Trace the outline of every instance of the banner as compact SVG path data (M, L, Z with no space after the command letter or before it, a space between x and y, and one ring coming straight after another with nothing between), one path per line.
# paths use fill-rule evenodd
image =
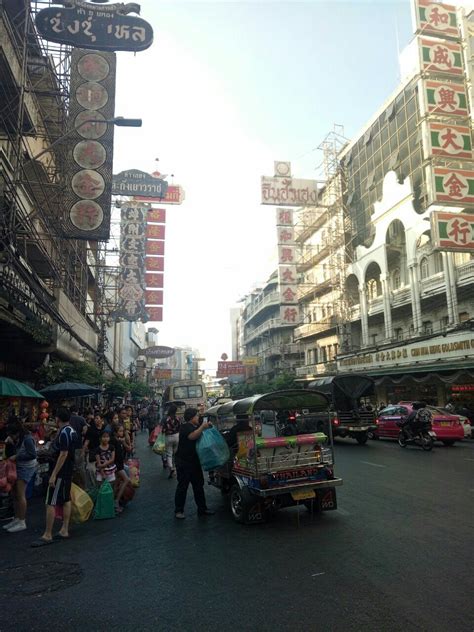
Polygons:
M64 226L65 238L90 240L108 240L110 235L110 218L114 125L104 122L114 117L115 93L116 57L114 53L95 52L74 48L71 54L71 76L68 130L76 130L69 135L70 150L67 155L67 180L64 192L65 221Z
M236 361L218 361L218 366L216 376L218 378L223 377L227 377L230 375L245 375L245 367L242 362Z
M166 219L166 209L156 208L152 208L148 213L147 219L149 222L160 223L165 223Z
M146 288L154 289L157 288L163 288L164 279L164 275L161 273L145 273L145 280Z
M473 156L471 136L471 127L467 124L449 125L432 121L427 121L424 125L424 155L427 160L432 156L441 156L445 157L472 160Z
M147 310L148 318L150 321L161 322L163 321L163 308L161 307L147 307L146 312Z
M431 239L434 249L458 252L474 252L474 215L450 212L433 211L430 216L431 230Z
M145 257L145 267L147 272L153 272L155 271L160 272L164 272L164 257L152 256L154 257Z
M148 239L154 239L165 240L165 225L147 223L147 228L146 235Z
M457 206L474 205L474 171L470 170L453 169L432 165L427 167L427 179L429 202L431 204L442 203L447 205L451 204Z
M429 0L415 0L415 13L417 30L424 35L432 35L436 37L451 37L456 39L460 39L460 30L457 22L456 7L451 5L443 4Z
M147 239L146 244L146 255L155 255L164 256L164 251L165 249L164 244L165 244L164 240L153 240Z

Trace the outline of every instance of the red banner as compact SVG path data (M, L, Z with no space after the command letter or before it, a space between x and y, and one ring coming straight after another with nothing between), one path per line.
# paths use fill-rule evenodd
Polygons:
M164 248L165 242L156 240L147 240L146 245L146 249L145 251L147 255L155 255L164 256Z
M146 257L146 271L149 272L164 272L164 257L157 257Z
M242 362L236 361L218 361L218 367L216 377L226 377L230 375L245 375L245 367Z
M151 224L148 223L146 233L147 238L151 238L163 240L165 239L165 225Z
M161 273L145 273L145 283L146 287L151 289L158 288L163 288L164 279L164 275Z
M172 369L164 369L156 368L154 371L154 377L157 379L171 379L172 377Z
M163 305L163 290L145 290L145 303L147 307L155 305Z
M184 191L181 186L177 185L169 185L166 194L164 198L160 199L160 204L181 204L185 197ZM156 198L148 198L143 196L141 197L135 197L134 199L144 202L158 203L157 202Z
M147 307L146 310L151 321L160 321L160 323L163 319L163 307Z
M166 219L166 209L152 208L154 209L149 210L147 216L147 222L165 223Z

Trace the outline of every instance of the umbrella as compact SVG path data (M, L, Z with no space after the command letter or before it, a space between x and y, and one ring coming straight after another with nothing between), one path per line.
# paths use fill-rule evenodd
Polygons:
M0 377L0 397L20 397L27 398L44 399L43 395L26 384L15 380L3 377Z
M42 397L49 398L68 398L81 397L101 392L101 388L96 387L86 384L74 382L65 382L49 386L43 389L41 389Z

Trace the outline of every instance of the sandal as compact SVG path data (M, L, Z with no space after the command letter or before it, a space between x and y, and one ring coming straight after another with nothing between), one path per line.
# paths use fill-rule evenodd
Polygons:
M38 548L44 546L53 544L54 540L46 540L42 538L39 539L31 543L31 547L36 548Z

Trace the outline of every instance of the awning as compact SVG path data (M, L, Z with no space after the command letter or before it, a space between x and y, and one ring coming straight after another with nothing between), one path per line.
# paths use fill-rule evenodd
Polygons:
M413 381L417 383L425 383L430 381L437 380L446 384L456 384L468 382L474 382L474 371L462 370L446 374L435 372L431 372L421 375L406 373L400 376L392 375L386 375L375 380L376 385L380 385L388 383L399 384L406 382Z

